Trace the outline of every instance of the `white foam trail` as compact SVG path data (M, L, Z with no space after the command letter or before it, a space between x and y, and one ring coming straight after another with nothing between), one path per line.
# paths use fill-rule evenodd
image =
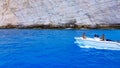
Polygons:
M76 41L74 42L77 43L79 47L84 48L90 48L101 49L114 50L120 50L120 43L109 41L102 41L96 40L93 38L88 38L85 40L80 37L75 37Z

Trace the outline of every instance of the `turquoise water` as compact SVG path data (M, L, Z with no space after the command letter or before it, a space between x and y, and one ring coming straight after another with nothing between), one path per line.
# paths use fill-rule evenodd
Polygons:
M5 29L7 30L1 29L0 32L0 68L120 68L120 50L111 50L105 49L87 48L81 48L76 44L74 43L75 41L74 37L81 36L82 34L82 33L86 32L87 36L92 37L93 37L94 34L102 35L104 33L108 39L111 39L115 41L120 41L120 30L71 30L45 30L23 29L24 30L16 29Z

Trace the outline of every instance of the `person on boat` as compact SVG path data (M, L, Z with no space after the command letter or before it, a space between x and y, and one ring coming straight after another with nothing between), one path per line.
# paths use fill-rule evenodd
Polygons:
M93 36L99 38L99 35L96 34Z
M83 33L82 38L85 39L86 39L86 33Z
M114 41L110 39L106 39L104 34L102 34L101 41Z
M105 41L105 36L106 35L102 34L101 41Z
M95 34L94 36L94 40L99 41L100 41L99 35Z

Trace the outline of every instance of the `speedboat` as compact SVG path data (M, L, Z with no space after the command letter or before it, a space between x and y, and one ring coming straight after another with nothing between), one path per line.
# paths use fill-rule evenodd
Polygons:
M88 37L85 39L84 39L81 37L75 37L76 40L75 43L80 44L78 45L82 48L91 48L104 49L115 49L120 50L120 43L112 41L101 41L101 39L97 38L92 38Z

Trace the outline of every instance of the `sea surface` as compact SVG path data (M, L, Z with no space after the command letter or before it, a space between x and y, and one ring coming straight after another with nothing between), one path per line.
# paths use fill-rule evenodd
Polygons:
M31 29L1 29L0 32L0 68L120 68L120 50L101 49L91 48L81 48L74 42L77 41L73 38L80 36L85 32L88 37L93 37L95 33L96 34L100 35L105 34L106 38L116 41L120 41L120 30L79 30L69 29L57 30L53 30L45 29L47 30Z

